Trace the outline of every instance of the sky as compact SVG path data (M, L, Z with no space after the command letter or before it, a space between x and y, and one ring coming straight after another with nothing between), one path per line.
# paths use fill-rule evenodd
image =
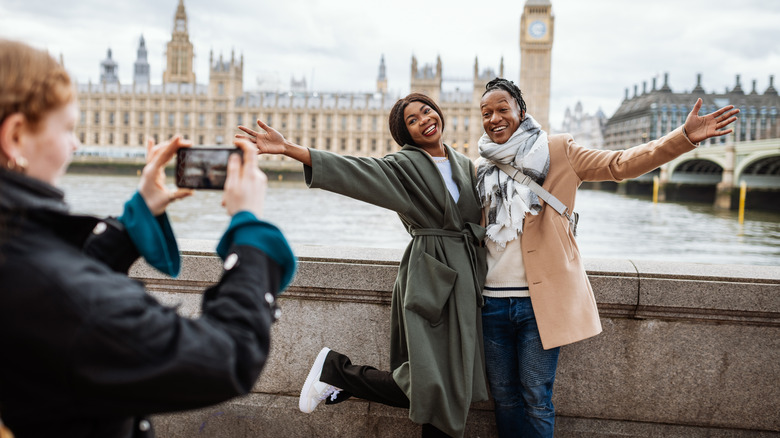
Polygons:
M524 0L429 0L420 2L405 0L185 0L190 40L194 44L196 81L207 84L209 55L244 57L244 89L248 91L264 87L287 89L291 78L305 78L312 92L374 92L381 56L385 58L389 91L400 96L409 92L411 57L416 56L419 65L432 64L441 56L445 89L471 89L475 57L480 67L497 71L502 57L505 77L518 81L520 68L519 27ZM581 102L585 113L593 114L600 108L609 118L619 106L627 89L649 87L655 77L660 88L666 72L673 92L685 92L695 87L697 73L702 73L702 85L708 93L733 88L740 74L742 88L749 92L755 79L760 94L768 87L770 74L776 76L775 88L780 86L780 0L552 0L554 23L550 119L552 127L559 127L566 110ZM111 48L122 83L131 83L140 35L145 37L153 83L161 83L165 60L165 46L170 38L178 0L103 1L99 0L0 0L0 37L21 40L63 58L66 67L78 82L99 81L100 63Z

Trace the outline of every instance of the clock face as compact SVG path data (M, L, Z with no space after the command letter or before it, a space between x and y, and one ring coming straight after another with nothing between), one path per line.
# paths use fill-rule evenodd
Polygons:
M546 34L547 30L546 24L539 20L535 20L530 24L529 29L529 35L534 38L542 38Z

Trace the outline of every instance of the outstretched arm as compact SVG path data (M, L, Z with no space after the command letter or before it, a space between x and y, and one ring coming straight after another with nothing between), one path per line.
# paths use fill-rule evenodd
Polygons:
M282 154L298 161L308 166L312 164L310 153L308 148L298 145L287 140L277 131L258 119L257 123L262 132L253 130L243 126L238 126L239 129L248 135L236 134L237 138L248 140L256 145L259 154Z
M740 112L732 104L721 108L714 112L700 117L698 113L702 105L702 101L700 97L695 104L692 110L687 117L684 126L684 130L691 142L695 144L712 137L725 135L731 133L733 129L721 130L721 129L736 121L736 115Z

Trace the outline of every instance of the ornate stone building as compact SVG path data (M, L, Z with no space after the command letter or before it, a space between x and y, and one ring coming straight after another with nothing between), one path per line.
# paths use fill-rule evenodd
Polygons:
M743 89L738 74L734 87L721 93L707 93L701 85L701 74L697 75L696 86L689 92L676 93L668 86L668 72L660 89L654 77L649 91L645 81L640 94L636 85L633 89L633 95L629 96L629 89L625 89L625 97L615 114L608 120L604 130L605 149L621 149L658 138L675 128L683 124L697 98L702 98L703 104L701 114L709 113L720 107L731 104L740 109L739 117L733 126L734 131L731 135L709 139L709 144L723 143L730 140L739 142L780 137L780 131L778 113L780 109L780 98L774 84L774 76L769 76L769 87L760 94L756 87L756 80L753 80L751 92L746 93Z
M117 73L119 67L111 57L110 48L106 60L101 63L101 82L78 84L81 116L76 132L84 146L82 153L89 154L96 150L123 150L140 152L146 138L151 138L158 142L179 133L196 145L226 145L231 143L238 124L251 125L259 117L294 142L313 148L364 156L382 156L398 149L389 132L387 120L390 109L400 96L389 94L384 57L380 60L376 91L363 93L336 93L308 91L304 82L297 81L289 92L263 91L243 91L244 59L232 53L229 59L209 55L209 75L207 84L197 84L193 67L194 48L189 39L187 16L183 0L179 0L174 19L172 35L166 51L167 60L161 84L151 84L145 41L140 38L132 84L120 84ZM439 103L446 117L445 143L472 158L478 157L476 144L483 132L478 104L486 83L497 76L503 76L503 59L497 72L490 68L480 70L477 58L474 63L472 88L467 91L443 91L442 61L438 56L435 64L420 65L414 55L411 60L410 90L426 93ZM527 96L536 96L536 89L545 89L549 101L549 60L540 88L529 82ZM264 156L260 158L270 162L284 162L289 160L278 156ZM547 109L550 104L534 103Z
M600 108L593 115L584 111L582 103L578 101L575 106L573 111L567 106L564 117L560 130L553 130L553 133L566 133L571 134L574 139L579 145L596 149L602 149L604 145L604 139L603 132L607 121L607 117Z

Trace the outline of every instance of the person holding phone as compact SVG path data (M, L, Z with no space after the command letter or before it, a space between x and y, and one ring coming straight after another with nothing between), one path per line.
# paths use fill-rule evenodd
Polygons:
M65 69L47 53L19 42L0 39L0 334L0 416L5 427L18 437L131 437L154 436L146 415L207 406L249 392L268 358L271 326L279 312L275 297L287 286L295 271L296 261L284 236L276 227L259 219L263 213L266 179L253 160L234 156L229 160L223 203L232 219L216 250L225 262L220 282L204 292L201 317L186 319L147 294L142 284L126 275L131 264L141 255L162 271L175 276L179 269L179 252L165 210L170 202L190 195L186 190L171 191L166 188L164 167L179 148L191 145L178 137L149 149L137 193L126 203L122 217L104 219L70 214L62 192L55 187L79 143L73 132L78 120L75 89ZM237 139L236 143L250 158L257 152L251 143Z
M583 181L619 181L640 176L697 147L698 143L711 137L729 134L731 130L722 130L736 120L737 109L730 105L703 116L698 115L703 101L697 100L684 125L656 140L621 151L596 150L579 146L569 134L548 135L526 110L521 90L510 80L496 78L487 84L480 103L484 133L479 141L478 188L487 227L488 272L483 293L486 301L482 311L486 365L500 437L553 437L555 415L552 394L560 347L598 334L602 329L593 293L574 238L572 217L577 189ZM554 201L546 202L530 187L512 177L518 170L562 203L567 210L560 213L553 208Z
M403 256L392 294L390 371L381 371L372 367L352 365L347 356L324 347L318 355L302 389L299 408L309 413L323 400L330 404L354 396L388 405L409 408L409 419L422 425L422 436L463 436L470 402L487 399L483 359L480 313L482 285L485 273L484 248L480 245L485 231L479 224L481 213L476 191L475 169L471 161L443 143L444 115L436 103L425 95L413 93L395 103L389 114L390 132L401 149L382 158L344 156L308 148L289 142L277 131L258 120L259 130L238 126L244 133L237 137L254 141L260 154L281 154L303 162L306 182L309 187L325 189L395 211L410 234L411 240Z

